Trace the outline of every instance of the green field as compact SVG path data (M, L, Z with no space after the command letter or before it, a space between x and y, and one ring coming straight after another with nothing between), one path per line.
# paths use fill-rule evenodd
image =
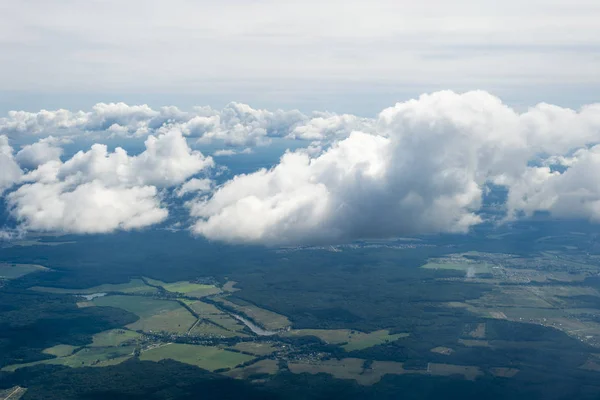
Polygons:
M200 301L192 301L184 299L183 301L196 313L201 316L213 315L224 314L224 313L213 305Z
M246 304L242 305L234 303L223 298L217 298L216 300L227 306L232 308L243 314L244 314L251 318L254 322L268 330L280 330L289 327L291 324L287 317L261 308L251 304Z
M49 287L44 287L36 286L29 289L32 290L49 293L62 294L83 294L106 293L116 292L125 293L153 293L158 292L156 288L148 286L141 279L133 279L127 283L119 284L106 284L84 289L69 289Z
M225 372L224 375L234 378L239 379L246 379L252 375L259 374L265 374L274 375L279 371L278 360L266 359L257 362L248 366L242 368L238 368Z
M139 330L147 332L151 331L158 332L162 331L176 333L185 333L195 323L196 319L192 314L176 301L162 300L145 297L116 295L96 298L92 302L97 306L107 306L120 308L133 313L139 316L139 320L126 326L132 330Z
M48 271L49 269L45 267L39 265L29 264L20 264L4 263L0 263L0 279L15 279L34 272L44 271Z
M228 281L222 286L223 291L232 293L240 290L240 289L235 287L235 285L238 283L235 281Z
M422 374L426 371L416 370L412 370L408 371L403 369L403 364L396 362L388 362L374 361L369 369L364 369L365 360L354 358L348 358L340 360L326 360L315 362L301 362L287 363L291 372L296 374L307 373L312 374L325 373L333 376L339 379L350 379L354 380L361 385L371 385L379 382L384 375L389 374L395 374L399 375L407 373L415 373Z
M396 334L390 335L388 330L381 330L369 333L366 333L344 329L333 330L315 329L304 329L302 330L291 330L280 335L289 337L308 336L315 336L327 343L341 345L347 351L362 350L370 347L397 340L410 335L406 333Z
M93 337L93 341L90 347L114 347L119 346L124 342L136 340L142 336L138 333L130 330L122 329L113 329L95 334Z
M229 351L216 347L201 346L173 343L142 352L140 356L141 360L155 361L155 362L166 359L170 359L195 366L211 371L224 368L232 368L238 365L253 359L254 357L239 353Z
M222 328L215 325L211 323L203 322L197 325L191 330L190 335L192 336L224 338L237 337L235 336L246 337L247 335L241 333L228 330Z
M348 358L339 360L334 359L309 362L292 362L288 363L289 370L293 373L297 374L306 373L313 374L324 373L329 374L339 379L352 379L362 385L371 385L380 381L382 377L388 374L400 375L407 374L431 375L440 376L461 376L465 379L470 380L474 380L479 376L484 374L477 366L466 366L447 364L441 364L429 363L427 369L403 369L403 363L388 361L373 361L369 368L364 368L366 360L354 358Z
M52 355L56 357L65 357L71 355L78 348L77 346L65 345L57 345L50 348L43 350L43 353Z
M273 353L277 348L270 344L257 342L241 342L232 347L232 348L237 350L259 356L268 355Z
M131 357L135 348L134 346L128 346L126 347L100 348L84 348L73 355L46 360L38 361L30 363L10 365L3 368L1 371L12 372L20 368L41 364L61 365L73 368L86 367L100 367L118 364Z
M209 285L193 283L187 281L183 281L168 283L149 278L145 278L149 284L162 287L165 290L174 293L179 293L189 297L193 297L200 298L215 294L221 293L221 289L220 289L214 285Z

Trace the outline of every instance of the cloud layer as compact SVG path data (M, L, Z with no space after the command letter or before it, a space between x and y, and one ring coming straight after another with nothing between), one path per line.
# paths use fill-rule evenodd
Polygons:
M220 111L201 106L188 113L169 106L155 111L146 106L98 105L90 112L66 112L14 113L0 122L0 132L42 138L15 153L5 136L0 136L0 190L4 191L10 212L23 229L93 233L149 226L166 220L171 203L181 197L189 209L190 220L181 222L195 233L216 240L274 245L335 241L441 232L465 232L486 218L480 213L484 194L490 185L503 185L508 191L505 220L528 217L541 210L559 218L581 218L600 222L600 104L591 104L575 110L542 103L520 113L485 91L460 93L445 91L424 95L382 110L375 118L317 112L307 116L297 111L259 110L234 102ZM236 176L219 185L209 175L215 161L190 148L187 141L219 141L238 146L264 144L272 137L313 141L309 147L286 152L274 167ZM64 161L58 139L47 135L74 130L81 132L108 132L145 137L145 151L132 156L120 147L111 152L106 145L96 144ZM221 156L253 151L248 147L244 151L228 149L214 153Z
M210 198L197 201L191 207L191 216L198 218L193 231L208 237L226 241L287 244L443 232L464 232L482 220L478 214L486 185L493 183L508 186L507 216L513 217L523 212L528 215L537 210L547 210L559 217L600 218L600 191L595 177L600 175L600 163L595 163L597 147L575 153L575 164L564 173L553 172L547 167L533 168L529 164L551 156L561 155L600 141L600 105L587 106L578 112L542 103L521 114L505 105L497 98L485 92L454 93L447 91L428 95L384 109L373 122L375 133L356 132L327 149L315 154L304 149L285 154L274 168L236 177L216 190Z
M320 140L345 136L353 129L370 130L367 125L373 121L350 115L316 112L311 115L306 115L296 110L289 111L256 109L241 103L230 103L220 111L209 107L196 107L191 111L182 111L173 106L165 107L155 110L146 105L128 105L124 103L98 103L89 111L71 111L63 109L53 111L43 110L36 112L10 111L6 117L0 119L0 134L21 137L35 136L44 137L49 135L62 136L73 136L86 135L94 138L111 137L145 137L151 134L158 134L177 129L185 136L203 143L218 141L230 146L252 146L268 143L269 138L280 137L307 140Z

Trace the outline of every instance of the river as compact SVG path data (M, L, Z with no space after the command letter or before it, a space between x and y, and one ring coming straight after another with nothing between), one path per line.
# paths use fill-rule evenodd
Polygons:
M272 331L266 330L258 326L252 322L245 318L235 314L231 314L232 316L243 323L256 334L260 336L272 336L278 333L277 331Z

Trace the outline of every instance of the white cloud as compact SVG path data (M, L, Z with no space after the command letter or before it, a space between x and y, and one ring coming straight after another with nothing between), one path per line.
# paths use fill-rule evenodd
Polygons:
M212 159L190 149L179 131L173 130L157 137L151 136L145 141L146 151L130 157L124 149L118 148L110 153L105 145L96 144L87 152L79 152L64 162L54 159L43 164L23 177L25 184L7 195L10 213L25 229L32 230L84 233L103 233L121 229L133 229L151 225L162 221L168 216L168 210L161 201L159 189L178 185L192 176L213 166Z
M328 113L315 113L316 115L305 123L298 124L286 137L294 139L313 140L336 139L347 137L351 131L374 132L374 120L370 118L362 118L357 116L346 114L340 115Z
M58 231L74 233L107 233L118 229L127 230L153 225L166 219L168 211L162 207L157 196L157 190L154 186L110 187L97 179L71 188L65 182L25 184L8 196L12 214L24 229L39 231Z
M227 241L275 244L346 240L364 237L382 237L431 232L464 232L481 221L480 210L483 195L489 183L507 186L509 194L505 207L510 219L544 210L559 218L573 217L600 220L600 192L593 177L600 176L600 124L600 104L591 104L575 110L542 103L520 113L483 90L458 94L448 90L424 95L382 110L375 119L317 111L309 116L296 111L254 109L241 103L231 103L221 110L198 106L188 113L169 106L154 111L147 106L128 106L123 103L99 104L89 112L48 111L0 121L5 131L43 133L55 129L96 130L133 135L144 133L146 151L132 156L120 147L111 152L106 145L96 144L64 161L60 159L59 139L48 137L26 146L15 156L6 136L0 136L0 191L22 183L6 195L11 214L27 229L79 232L102 232L146 226L164 220L169 210L164 197L172 192L178 198L195 193L197 198L188 202L194 231L209 238ZM212 158L190 148L186 140L216 141L239 147L215 151L214 156L225 156L253 151L248 146L267 143L272 137L313 141L307 148L286 153L274 168L237 176L217 187L203 172L215 166Z
M542 154L565 154L576 148L600 141L600 108L595 104L578 111L541 104L521 114L505 105L497 98L481 91L458 94L446 91L422 96L418 99L400 103L381 112L375 124L377 133L354 132L349 138L337 141L327 150L319 152L318 147L286 154L274 168L236 177L219 187L210 198L201 198L191 206L190 213L197 221L194 227L195 232L210 238L234 242L251 242L272 244L343 240L365 237L381 237L430 232L463 232L481 221L478 211L481 205L483 191L488 182L506 184L514 197L529 170L528 163ZM565 215L558 207L534 204L530 207L555 210L557 216ZM573 176L581 175L573 166ZM525 208L508 204L510 208ZM544 202L550 197L543 195Z
M12 147L9 144L8 139L5 135L0 135L0 195L2 195L5 190L9 188L20 179L22 172L19 166L14 159Z
M25 145L16 155L16 159L21 167L29 169L34 169L41 165L53 160L60 160L63 151L62 148L57 145L59 141L51 136L49 136L29 145Z
M196 193L194 192L206 193L210 191L212 187L213 183L210 179L201 179L193 178L183 184L176 192L177 197L182 197L189 193Z
M240 154L250 154L254 151L251 150L253 149L248 147L240 151L232 149L224 149L218 150L213 153L213 156L217 157L221 157L226 156L224 157Z
M559 218L581 218L600 222L600 182L598 178L600 174L600 146L595 146L589 149L578 150L566 164L569 168L563 172L557 171L551 171L550 167L531 167L526 169L522 175L513 181L509 182L510 190L507 202L508 218L516 218L521 212L530 217L535 211L546 211Z

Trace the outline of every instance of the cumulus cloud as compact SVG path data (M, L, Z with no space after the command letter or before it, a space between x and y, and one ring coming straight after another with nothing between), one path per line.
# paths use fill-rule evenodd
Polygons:
M198 193L196 192L205 193L211 190L213 183L210 179L204 179L193 178L186 182L175 192L178 197L182 197L189 193Z
M233 102L221 110L198 106L188 113L171 106L155 110L147 106L128 106L123 103L99 104L89 112L67 112L13 113L0 122L0 132L42 134L56 129L106 132L145 137L145 150L136 156L98 143L64 161L57 140L49 137L22 148L15 156L6 136L0 136L0 190L11 190L6 195L11 214L26 229L78 232L103 232L147 226L164 220L168 213L167 196L186 197L194 233L222 241L279 244L340 241L369 237L389 237L422 233L465 232L482 221L482 198L491 184L507 187L506 219L513 219L543 211L558 217L600 220L600 191L595 177L600 176L600 104L591 104L575 110L542 103L520 113L487 92L476 91L460 94L449 91L427 94L382 110L375 118L317 112L307 116L297 111L263 110ZM239 175L217 186L203 172L215 167L213 159L191 149L186 140L219 141L232 147L213 153L220 157L252 151L251 146L267 143L273 137L311 141L307 148L286 152L273 168Z
M34 169L41 165L53 160L60 160L63 150L59 145L59 141L50 135L49 137L41 139L33 144L26 145L17 153L16 158L17 161L20 166L27 169Z
M527 168L521 176L507 183L511 189L507 200L508 217L514 219L521 213L530 217L535 211L546 211L557 217L568 218L582 218L600 222L600 163L600 146L597 145L589 149L578 150L565 164L570 167L563 171L552 171L549 166Z
M53 111L43 110L38 112L10 111L7 117L0 119L0 133L16 135L62 135L86 132L106 131L119 134L139 136L146 135L166 124L187 121L191 116L175 107L163 107L156 111L145 105L129 105L121 103L97 103L89 112L61 109Z
M0 135L0 195L14 184L20 179L22 172L13 155L13 149L9 144L8 138L4 135Z
M212 159L190 149L181 133L175 130L156 137L150 135L145 142L145 151L132 157L121 147L110 153L105 145L95 144L86 152L80 151L65 162L55 159L48 161L22 177L23 185L6 196L11 214L26 230L59 231L81 233L103 233L121 229L142 228L162 221L168 216L168 209L162 204L159 189L178 185L194 175L213 166Z
M356 132L320 152L301 150L285 154L274 168L236 177L222 185L208 198L202 197L190 206L191 215L197 219L193 231L207 237L226 241L277 244L344 240L368 237L388 237L415 233L464 232L481 221L479 210L487 183L505 184L510 191L508 209L548 209L561 217L572 204L572 200L553 201L552 192L575 193L580 202L583 190L591 181L583 179L584 167L576 168L577 164L562 175L544 168L532 169L527 165L542 154L564 154L576 148L600 141L600 109L598 105L588 106L579 111L541 104L523 113L518 113L490 94L478 91L461 94L446 91L423 96L383 110L374 122L374 133ZM521 186L530 191L541 186L550 188L540 195L540 201L531 201L521 204L516 199L531 198L530 194L518 196ZM557 176L570 183L546 185ZM588 208L596 210L595 203L590 201ZM579 181L579 191L570 186ZM586 161L586 168L597 168Z
M315 112L311 115L306 115L297 110L275 110L255 109L245 104L232 102L220 110L209 107L195 107L191 112L184 112L173 106L165 107L155 110L146 105L128 105L124 103L97 103L89 112L60 109L55 111L42 110L38 112L10 111L7 117L0 118L0 134L20 136L70 136L99 134L112 137L143 137L153 134L159 134L173 130L180 130L184 136L197 139L200 143L219 141L229 146L246 147L267 144L271 138L280 137L305 140L324 140L334 138L347 137L352 130L368 131L367 126L372 125L373 120L349 115Z

